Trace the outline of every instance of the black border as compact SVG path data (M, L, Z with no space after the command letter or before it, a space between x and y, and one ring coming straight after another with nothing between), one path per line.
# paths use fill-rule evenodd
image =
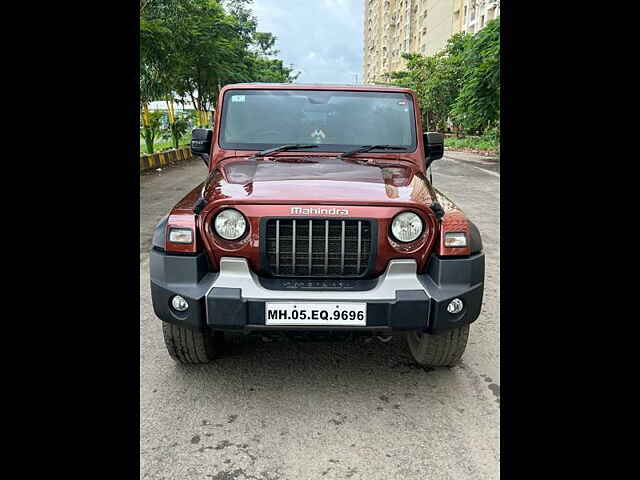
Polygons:
M7 377L17 408L10 408L11 419L21 419L18 435L10 435L16 445L33 445L35 431L46 437L36 456L24 450L24 462L11 462L29 469L23 476L38 478L64 473L66 478L140 478L140 252L138 239L140 234L139 107L139 2L113 2L104 8L88 10L73 2L12 5L24 12L7 12L6 18L23 21L26 42L17 45L13 34L6 57L15 52L18 58L7 58L16 85L7 89L18 102L8 110L20 134L38 139L22 141L14 161L5 163L6 213L21 218L25 225L19 246L13 242L9 282L25 295L20 301L12 297L5 334L8 363ZM24 331L10 333L8 323ZM8 168L23 168L21 172L8 172ZM20 304L29 309L13 309Z

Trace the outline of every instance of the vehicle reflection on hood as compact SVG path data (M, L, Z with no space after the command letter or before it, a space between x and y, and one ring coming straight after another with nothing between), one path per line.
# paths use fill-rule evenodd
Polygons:
M354 182L386 183L396 186L406 186L410 181L412 174L411 168L400 165L386 165L382 163L366 163L360 160L354 161L349 159L327 158L316 159L312 157L281 157L274 161L250 160L227 163L222 166L226 180L231 183L245 184L251 182L271 181L324 180Z
M271 160L255 159L230 160L222 163L217 171L213 174L206 194L209 200L224 198L263 200L300 202L326 202L329 198L333 203L342 201L362 204L392 201L418 203L432 202L424 175L420 174L414 166L398 164L392 161L383 162L370 158L303 157L289 156Z

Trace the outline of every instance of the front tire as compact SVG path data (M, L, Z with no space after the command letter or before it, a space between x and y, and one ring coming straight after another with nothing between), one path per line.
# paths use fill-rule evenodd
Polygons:
M178 326L167 322L163 322L163 332L164 340L168 353L175 361L185 364L203 364L208 363L220 356L223 348L223 332L215 332L211 333L205 330L197 330Z
M409 332L406 336L409 349L415 361L422 366L453 366L459 362L466 348L469 332L469 325L460 327L445 331L438 334L431 334L420 332Z

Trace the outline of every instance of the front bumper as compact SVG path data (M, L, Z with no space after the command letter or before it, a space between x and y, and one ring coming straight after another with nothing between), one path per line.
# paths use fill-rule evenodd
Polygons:
M380 333L414 330L435 333L476 321L481 309L484 277L484 253L479 253L465 258L441 258L434 255L429 262L426 274L417 274L416 261L408 259L391 259L386 270L377 280L339 280L331 281L299 280L287 281L261 278L250 270L246 258L222 257L219 272L209 272L206 257L202 254L194 256L171 255L154 248L150 255L151 288L154 311L161 320L187 327L245 331L270 329L275 330L356 330ZM265 325L265 302L289 301L367 302L367 327L311 326L298 327ZM176 293L185 298L189 304L188 312L178 313L170 307L171 299ZM447 306L453 298L460 298L464 303L464 309L458 314L447 313Z

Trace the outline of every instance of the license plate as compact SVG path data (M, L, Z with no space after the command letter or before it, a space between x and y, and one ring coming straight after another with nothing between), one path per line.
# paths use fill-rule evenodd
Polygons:
M303 303L267 302L265 308L265 325L285 325L294 326L298 325L321 326L366 326L366 303Z

